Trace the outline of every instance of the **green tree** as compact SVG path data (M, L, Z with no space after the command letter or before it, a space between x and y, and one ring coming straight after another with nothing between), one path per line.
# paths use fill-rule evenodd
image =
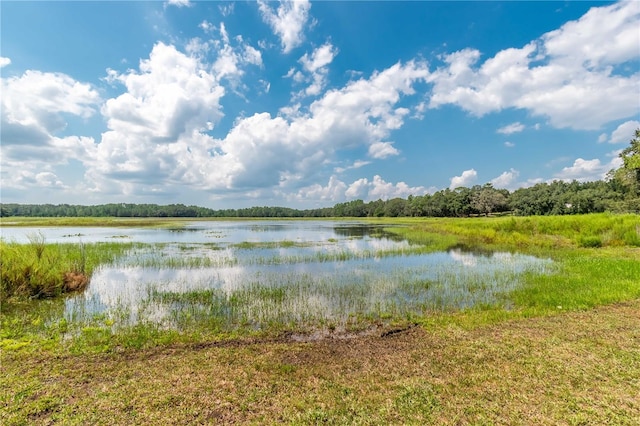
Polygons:
M489 182L479 189L474 186L470 201L470 206L479 212L486 215L490 214L496 211L504 211L507 205L507 199L504 194L493 187Z
M407 200L400 198L394 198L385 202L383 212L384 210L384 216L389 217L401 217L407 215L406 211L407 207Z
M635 130L635 137L630 140L630 145L622 151L619 155L623 162L622 166L616 171L614 173L615 178L619 179L628 189L632 196L636 197L640 196L640 128Z

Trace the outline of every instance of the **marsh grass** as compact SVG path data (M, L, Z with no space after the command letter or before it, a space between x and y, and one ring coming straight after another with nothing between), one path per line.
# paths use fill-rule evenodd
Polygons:
M342 262L352 260L379 259L385 257L393 257L432 253L434 248L415 245L414 246L388 249L374 250L369 249L361 250L320 251L311 254L293 255L283 255L267 257L261 256L252 257L242 263L257 265L280 265L306 263L319 262L323 263L334 262Z
M287 331L302 333L313 333L319 330L332 332L367 328L373 324L386 325L400 321L411 321L428 314L460 311L477 305L488 306L503 304L510 290L518 286L527 270L534 274L546 273L548 263L535 262L521 270L484 268L473 269L451 266L434 270L398 270L379 276L361 271L331 276L320 274L263 273L259 280L236 284L235 288L208 288L179 291L165 291L161 283L151 286L143 303L156 313L156 320L170 328L176 328L182 332L198 329L214 329L224 333L244 335L258 332L269 334ZM162 320L157 315L160 311L166 313ZM424 278L426 272L430 278Z
M61 226L78 227L151 227L164 228L183 229L187 220L179 218L127 218L105 217L0 217L0 227L24 226L57 227Z
M506 315L495 307L489 308L493 312L485 318L502 318L510 316L532 316L552 314L562 310L577 310L640 298L640 252L638 239L640 235L640 215L592 214L573 216L515 217L451 219L403 221L408 224L407 229L390 228L390 232L400 232L412 242L434 234L440 234L448 238L455 238L462 246L480 249L519 251L553 259L555 263L550 274L526 273L522 285L514 290L509 296L510 312Z
M107 243L85 244L47 244L41 233L29 236L30 244L19 244L0 240L0 301L5 302L12 298L44 298L56 296L68 291L76 290L80 281L87 279L98 265L112 262L119 256L123 255L132 245L126 244Z
M283 240L281 241L271 241L263 242L247 241L234 244L231 245L232 247L240 249L264 249L281 248L304 247L308 247L314 244L310 242L299 242L288 240Z
M513 292L513 298L517 306L533 311L576 310L588 309L602 305L640 298L640 262L636 259L622 259L598 257L591 257L588 252L579 251L562 255L557 273L544 277L533 275L527 277L525 286L517 289Z
M410 246L386 249L343 250L317 250L310 253L290 254L271 253L267 255L255 254L257 250L270 250L282 248L290 249L315 247L318 243L294 243L289 241L260 242L251 242L232 244L227 247L223 247L219 245L178 245L176 254L160 250L151 251L147 248L131 251L126 257L122 258L120 264L124 266L134 266L148 268L175 269L180 268L201 268L228 267L240 265L288 265L318 262L323 263L382 258L433 253L443 246L426 246L415 243Z
M640 216L631 214L619 215L605 213L598 214L563 216L499 217L454 219L448 218L409 220L401 221L410 225L408 229L388 228L389 232L400 233L412 241L420 242L426 238L437 238L434 233L449 238L453 237L469 245L490 245L496 247L509 247L517 249L540 248L547 249L570 248L580 246L586 246L618 247L627 246L640 247Z

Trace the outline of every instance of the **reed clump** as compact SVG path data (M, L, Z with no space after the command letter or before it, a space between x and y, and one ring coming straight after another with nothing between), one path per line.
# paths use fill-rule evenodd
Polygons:
M87 285L92 272L100 264L111 262L120 254L124 253L129 248L127 244L102 243L90 244L48 244L42 234L34 234L29 236L29 244L22 244L0 240L0 301L6 301L13 298L22 299L26 298L39 299L54 297L65 293L83 290Z

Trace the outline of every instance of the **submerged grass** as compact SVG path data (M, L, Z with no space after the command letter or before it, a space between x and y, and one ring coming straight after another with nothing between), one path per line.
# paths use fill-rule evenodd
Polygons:
M478 305L492 306L503 302L508 292L522 282L523 270L538 274L546 272L550 263L529 258L510 256L510 260L490 257L477 260L477 268L468 268L456 261L445 266L416 264L416 267L398 269L394 266L381 274L367 262L357 262L335 270L320 268L312 272L290 271L286 268L264 269L258 268L249 274L236 276L233 281L220 281L214 268L209 272L214 276L209 280L205 274L198 278L185 274L170 280L171 285L167 286L167 277L160 274L157 282L141 283L137 286L148 290L137 302L125 304L134 314L125 316L115 324L120 330L144 319L149 311L155 322L163 327L187 332L199 329L206 329L239 335L256 333L271 334L285 331L311 333L331 327L335 330L364 329L373 324L381 325L437 313L456 311ZM506 260L511 266L507 268L497 265ZM84 311L80 303L79 312Z
M242 249L266 249L281 248L304 247L308 247L314 244L310 242L299 242L288 240L283 240L281 241L269 241L265 242L247 241L239 243L234 244L230 245L235 248Z
M169 269L182 268L220 268L241 265L288 265L318 262L323 263L414 255L433 253L449 246L444 239L445 243L434 245L425 245L414 243L408 246L385 249L342 250L322 250L322 246L312 242L295 243L288 241L262 242L248 242L231 244L227 247L219 245L182 245L178 246L179 253L170 253L159 251L150 252L144 248L132 252L121 262L123 266L135 266L147 268ZM292 249L316 247L320 248L310 253L291 254L269 253L265 255L255 254L259 250L270 250L282 248ZM449 243L456 240L449 239Z

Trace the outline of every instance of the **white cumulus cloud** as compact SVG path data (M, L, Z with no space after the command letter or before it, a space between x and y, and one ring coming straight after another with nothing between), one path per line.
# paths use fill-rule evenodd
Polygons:
M11 59L7 57L1 57L0 55L0 68L2 68L11 64Z
M502 189L507 189L511 190L515 189L519 186L517 182L517 179L519 175L518 171L512 168L508 171L505 171L499 176L491 180L490 182L495 188Z
M275 11L271 7L270 3L263 0L259 0L258 5L264 22L270 25L275 34L280 38L284 54L288 53L294 48L300 45L304 37L303 32L304 27L309 17L309 12L311 5L308 0L281 0L278 7Z
M379 175L375 175L371 184L367 198L371 200L378 199L386 200L399 197L402 198L406 198L410 195L423 195L429 191L424 186L411 187L404 182L398 182L395 184L383 180Z
M628 143L633 138L635 134L635 130L640 128L640 121L632 120L623 123L618 126L612 133L610 138L608 141L613 144L622 143Z
M193 4L189 1L191 0L169 0L165 3L165 7L170 6L175 6L179 8L186 7L191 7Z
M212 65L213 73L218 80L226 79L234 90L238 89L241 85L241 79L245 73L244 68L248 65L252 65L260 67L263 65L261 52L257 49L244 42L241 36L236 37L232 43L224 23L220 23L219 28L220 40L214 40L213 44L215 48L217 57ZM192 52L198 54L197 50Z
M369 150L368 152L371 157L377 159L382 159L399 154L399 151L395 148L393 146L390 142L375 142L369 146Z
M100 97L97 91L89 84L78 82L66 74L58 73L45 73L38 71L28 70L21 76L2 79L2 110L3 120L24 126L36 126L50 133L60 130L65 127L64 113L85 118L92 116L96 111L96 106L100 101ZM4 138L2 142L7 142Z
M287 76L293 78L297 83L306 82L311 84L303 91L298 96L306 95L313 96L320 94L327 84L328 74L328 66L333 60L339 51L330 43L326 43L313 51L311 55L307 53L301 57L299 61L303 67L304 73L299 71L295 72L292 68Z
M578 20L568 22L559 29L548 33L521 48L506 49L480 63L480 51L468 48L442 57L445 65L437 69L429 78L434 85L428 106L434 108L447 104L454 104L477 116L509 108L525 109L534 115L547 117L552 125L557 128L596 129L608 122L632 116L640 111L638 100L640 73L625 75L614 72L614 67L640 58L640 40L637 29L640 25L640 9L637 2L622 2L611 5L592 9Z
M370 201L380 199L386 200L394 198L406 198L410 195L425 195L430 190L422 186L411 187L404 182L391 183L386 181L379 175L375 175L371 181L366 178L362 178L355 181L350 184L345 192L345 196L349 199L362 199L366 201Z
M334 176L331 176L326 186L323 186L319 184L315 184L299 189L294 197L300 201L308 200L329 202L334 203L342 201L345 199L345 192L347 188L347 185Z
M300 60L306 70L312 73L317 71L325 67L331 63L337 54L337 50L331 43L327 43L315 49L311 55L305 54Z
M450 183L450 189L454 189L460 187L467 187L471 185L476 181L477 177L477 173L475 169L471 169L463 171L461 175L452 177Z
M91 137L73 136L58 136L66 129L68 120L75 117L87 119L95 114L101 101L98 91L89 84L80 82L65 74L27 70L23 75L1 79L0 157L2 172L2 187L28 189L32 187L42 187L62 189L67 188L53 171L53 167L67 164L71 160L81 160L95 149L94 141Z
M615 157L608 163L603 163L598 159L586 160L578 157L571 166L565 167L558 173L554 174L555 178L567 181L571 181L576 180L581 182L602 180L611 169L619 167L621 162L619 158Z
M361 146L370 147L370 155L374 158L383 158L398 152L390 143L380 142L401 125L408 110L394 107L402 97L414 93L413 84L428 75L424 64L411 62L406 64L397 64L383 71L374 73L370 78L351 82L341 89L330 90L304 110L299 106L290 107L281 115L274 117L267 113L258 113L238 120L232 130L223 138L215 141L215 154L198 156L199 165L195 170L208 170L198 181L212 189L252 189L276 186L283 187L301 187L327 164L333 161L337 152Z
M112 78L124 85L126 92L119 96L106 101L101 111L107 122L108 130L102 134L101 140L93 154L87 161L87 180L93 182L95 189L108 185L104 180L109 179L119 182L122 189L128 185L161 182L168 184L187 181L192 173L191 155L195 152L205 155L210 138L203 133L212 128L222 115L220 100L225 92L219 81L219 76L207 71L208 67L199 58L182 53L173 46L157 43L153 48L148 59L140 60L139 71L131 70L123 74L112 73Z

